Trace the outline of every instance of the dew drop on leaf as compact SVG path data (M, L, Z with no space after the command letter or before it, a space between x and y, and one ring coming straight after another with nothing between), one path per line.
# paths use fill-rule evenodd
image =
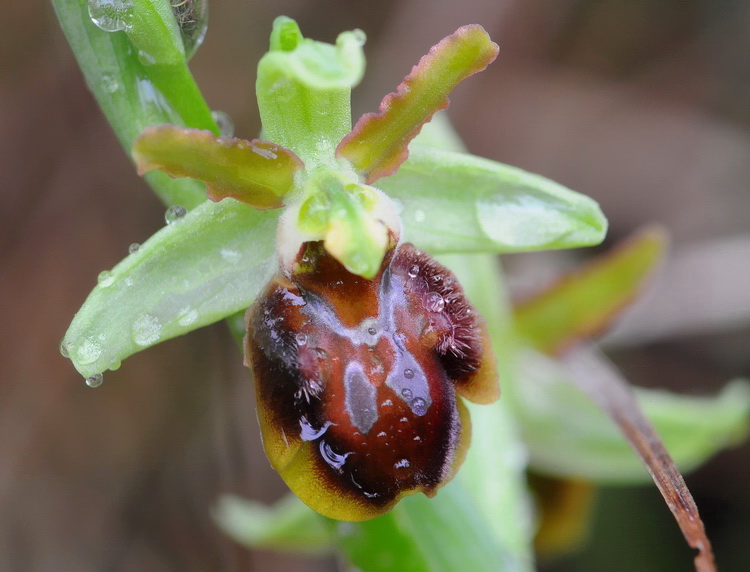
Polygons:
M86 385L92 388L95 388L101 386L103 382L103 373L97 373L85 379Z
M105 92L112 94L116 92L120 87L120 85L116 75L111 73L103 73L100 77L100 85Z
M206 34L208 10L208 0L171 0L172 10L180 30L181 36L187 60L191 58L202 43Z
M123 31L129 26L133 7L131 0L89 0L88 5L89 16L94 24L102 30L109 32Z
M59 349L60 353L64 358L68 359L70 358L70 354L68 348L68 347L65 341L61 341L60 344Z
M75 350L77 361L82 365L90 364L98 360L102 353L101 343L90 337L84 339L81 343Z
M134 254L139 251L140 247L140 243L133 243L129 246L128 250L129 254Z
M165 214L165 220L166 224L170 225L180 221L187 213L187 209L185 207L178 205L171 205L167 210Z
M157 317L150 314L141 314L134 322L132 326L132 334L134 342L141 346L148 346L160 340L162 326Z
M112 285L114 281L114 277L110 271L104 271L101 272L98 276L97 281L98 285L103 288L106 288Z

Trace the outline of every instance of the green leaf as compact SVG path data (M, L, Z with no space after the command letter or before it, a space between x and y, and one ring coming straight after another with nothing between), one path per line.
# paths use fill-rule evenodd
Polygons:
M337 156L348 159L356 169L365 175L368 183L395 172L408 155L407 145L419 132L423 124L429 120L435 112L448 106L448 95L461 81L485 69L497 56L498 46L492 42L484 29L476 24L462 27L433 47L420 61L398 87L396 92L388 94L380 104L379 112L363 115L353 129L337 146Z
M377 181L379 188L398 201L405 230L405 239L432 253L465 252L503 253L584 246L599 244L606 234L607 222L595 201L543 177L528 173L520 169L470 155L412 144L409 158L394 175Z
M271 38L271 49L259 62L256 92L265 138L291 150L301 158L309 170L321 165L337 168L334 153L337 144L351 128L351 115L350 100L351 88L359 82L364 72L363 46L365 39L362 31L346 32L339 35L335 46L302 38L295 23L287 17L276 18Z
M651 478L614 423L567 379L568 373L556 362L540 354L529 352L521 362L523 373L518 383L504 386L505 394L518 418L530 455L531 466L540 472L566 477L576 477L614 484L647 483ZM747 436L750 425L750 387L746 382L736 381L729 384L716 397L693 397L652 390L636 389L636 395L647 417L651 421L680 470L687 471L696 467L721 449L738 443Z
M77 370L85 377L118 367L122 359L157 343L183 334L221 319L248 307L276 269L274 233L279 211L258 211L229 198L219 203L205 202L178 221L163 228L108 273L103 275L75 317L63 341Z
M303 167L302 163L293 153L274 144L256 140L250 141L235 138L217 137L208 131L182 129L169 124L149 128L138 137L133 148L133 154L139 174L156 169L162 170L174 177L189 177L206 182L209 198L215 201L230 197L259 209L283 207L283 200L294 188L295 176Z
M222 496L213 512L214 518L222 529L236 541L251 548L272 550L313 555L328 553L334 546L334 523L320 515L305 505L294 495L288 494L271 507L231 495Z
M616 248L583 267L562 277L551 287L518 305L514 310L517 334L529 340L533 346L546 353L558 353L581 339L600 334L612 321L638 294L657 263L661 260L666 241L665 233L659 228L650 227L639 232Z
M129 153L135 139L149 125L168 123L209 130L218 134L218 128L184 61L169 66L161 65L146 66L138 57L138 52L125 32L106 32L94 25L88 13L87 3L79 0L52 0L62 28L84 74L88 87L93 93L123 147ZM204 184L188 179L173 180L160 172L147 175L147 180L161 199L168 204L177 204L191 209L206 200Z
M354 566L366 572L389 572L393 570L412 572L451 572L457 570L519 570L516 560L500 546L472 499L459 483L455 481L440 489L435 498L430 499L421 494L405 497L389 514L370 521L359 523L340 523L339 528L339 546Z

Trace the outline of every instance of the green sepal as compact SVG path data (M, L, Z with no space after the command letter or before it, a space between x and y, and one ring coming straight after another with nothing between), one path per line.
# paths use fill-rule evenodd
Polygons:
M248 307L276 270L275 239L278 211L258 211L229 198L219 203L206 201L178 221L163 228L100 279L75 317L64 338L63 342L76 369L85 377L119 367L121 360L150 346L220 320Z
M528 341L536 348L546 353L558 353L582 339L600 334L638 294L660 260L665 249L666 237L662 228L650 227L642 230L615 248L579 269L565 275L549 288L517 305L514 311L517 333Z
M259 209L278 208L283 205L285 197L294 189L295 175L303 168L303 164L293 153L274 144L256 140L251 141L235 138L217 137L208 131L180 128L170 125L161 125L149 128L138 137L133 148L133 155L139 174L156 169L161 170L174 177L189 177L203 181L206 185L209 198L215 201L230 197Z
M606 234L607 221L595 201L548 179L504 164L462 153L441 150L423 145L413 144L408 158L394 175L378 180L378 187L396 200L404 226L404 239L432 253L471 252L504 253L589 246L600 243Z
M522 375L516 384L504 386L505 394L518 418L529 453L531 467L542 473L566 477L582 478L609 484L630 484L651 482L651 477L614 422L574 386L565 369L556 362L529 349L521 361ZM744 381L736 381L729 384L715 397L694 397L654 390L634 389L639 403L680 470L686 472L696 467L720 450L741 442L748 434L750 427L750 385Z
M334 152L337 144L351 128L351 113L350 100L351 88L361 80L365 66L363 53L364 35L361 31L345 32L339 35L335 46L303 38L293 21L284 16L275 20L271 38L271 50L259 61L256 93L265 138L292 151L303 160L309 170L321 165L337 168Z

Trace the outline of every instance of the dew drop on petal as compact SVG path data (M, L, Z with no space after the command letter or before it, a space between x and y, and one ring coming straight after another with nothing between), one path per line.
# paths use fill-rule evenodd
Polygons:
M414 414L421 417L426 414L428 408L427 403L423 398L417 397L411 402L410 406Z
M97 373L85 379L85 382L89 387L94 388L101 386L103 382L103 373Z
M435 312L440 312L444 310L445 304L445 300L439 293L435 292L430 292L425 296L424 301L424 306L428 311Z
M302 332L298 332L295 337L296 341L299 346L304 346L307 342L307 336L306 334Z
M133 243L129 246L128 250L129 254L133 254L137 253L140 249L141 244L137 243Z
M185 207L178 205L171 205L167 210L165 214L165 220L166 224L170 225L180 221L187 213L187 209Z
M411 389L407 388L403 388L401 391L402 396L407 400L411 399L413 395L413 393Z
M418 209L414 211L414 221L417 223L421 223L425 221L426 219L426 214L423 210L419 209Z
M408 271L408 275L412 278L416 278L419 274L420 269L419 265L414 264L416 265L412 265Z
M134 342L140 346L148 346L160 340L162 326L157 317L150 314L142 314L133 322L132 329L132 334Z
M401 459L394 464L394 468L408 468L410 465L409 461L406 459Z
M102 353L102 348L101 343L91 337L85 338L75 350L77 361L83 365L91 364L99 359Z
M185 327L189 326L195 322L199 316L198 311L189 307L186 307L181 309L178 315L178 325Z
M110 271L102 271L98 276L97 280L99 287L106 288L112 285L114 281L114 277Z
M88 7L89 16L94 24L101 29L108 32L113 32L126 30L130 24L133 6L131 0L88 0Z
M415 374L413 369L407 368L406 368L403 373L404 377L407 379L413 379Z
M217 125L221 136L228 137L233 137L235 132L235 128L231 117L225 112L217 110L211 111L211 114L213 119Z

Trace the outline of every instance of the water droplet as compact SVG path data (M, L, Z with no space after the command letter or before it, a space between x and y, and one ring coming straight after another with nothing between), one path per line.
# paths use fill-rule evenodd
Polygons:
M296 341L299 346L304 346L307 342L307 336L304 332L300 332L295 335L295 337Z
M400 460L394 464L394 468L407 468L411 465L407 459L402 459Z
M83 365L91 364L99 359L102 353L102 348L100 343L92 338L90 337L84 339L80 345L75 350L76 356L79 363Z
M414 220L416 223L420 223L425 221L426 219L426 214L423 210L419 209L418 209L414 211Z
M415 374L413 370L409 368L406 368L403 373L404 377L407 379L413 379L413 378Z
M150 314L141 314L134 322L132 326L132 334L134 342L141 346L148 346L160 340L162 326L157 317Z
M377 434L377 437L385 437L387 436L386 432L382 431Z
M412 278L414 278L418 276L420 269L419 265L414 264L416 265L412 265L408 271L408 275Z
M414 414L421 417L426 414L428 407L427 402L423 398L417 397L411 402L410 406Z
M140 246L142 246L138 243L133 243L129 246L128 250L129 254L134 254L140 250Z
M97 373L85 379L86 384L91 388L95 388L101 386L103 382L103 373Z
M333 451L329 444L325 441L321 439L319 446L320 452L324 460L333 468L339 470L344 465L346 458L352 453L339 454Z
M165 214L165 220L166 224L170 225L175 223L179 221L187 214L187 210L185 207L178 205L171 205L167 210Z
M383 407L392 406L393 404L392 400L388 399L387 399L381 403L381 407Z
M110 271L102 271L98 276L97 280L99 287L106 288L112 285L114 281L114 277Z
M60 344L59 349L60 353L63 357L68 359L70 358L70 354L68 348L68 347L65 341L61 341Z
M374 327L369 327L367 330L368 334L372 336L376 335L377 333L377 329Z
M139 50L138 55L139 61L145 66L151 66L157 64L157 57L153 54L150 53L143 50Z
M199 316L198 311L189 307L185 307L180 310L178 314L178 325L185 327L189 326L195 322Z
M211 114L213 119L217 125L221 136L229 137L233 137L235 132L235 128L231 117L225 112L217 110L211 111Z
M444 310L445 304L445 300L439 293L435 292L429 292L425 297L423 303L426 310L433 312L440 312Z
M322 436L332 424L330 421L325 422L321 428L317 429L313 427L306 417L302 416L299 421L300 429L300 438L304 441L312 441Z
M403 388L401 392L402 396L407 400L411 399L413 395L413 393L411 389L407 388Z
M88 5L89 16L94 24L101 29L108 32L113 32L126 30L130 24L130 20L132 15L132 2L129 0L89 0Z
M190 59L203 42L207 28L208 0L171 0L172 10L180 30L183 43L187 59Z
M108 93L111 94L115 93L119 88L120 86L118 79L116 75L111 73L103 73L100 78L100 84L103 90Z

